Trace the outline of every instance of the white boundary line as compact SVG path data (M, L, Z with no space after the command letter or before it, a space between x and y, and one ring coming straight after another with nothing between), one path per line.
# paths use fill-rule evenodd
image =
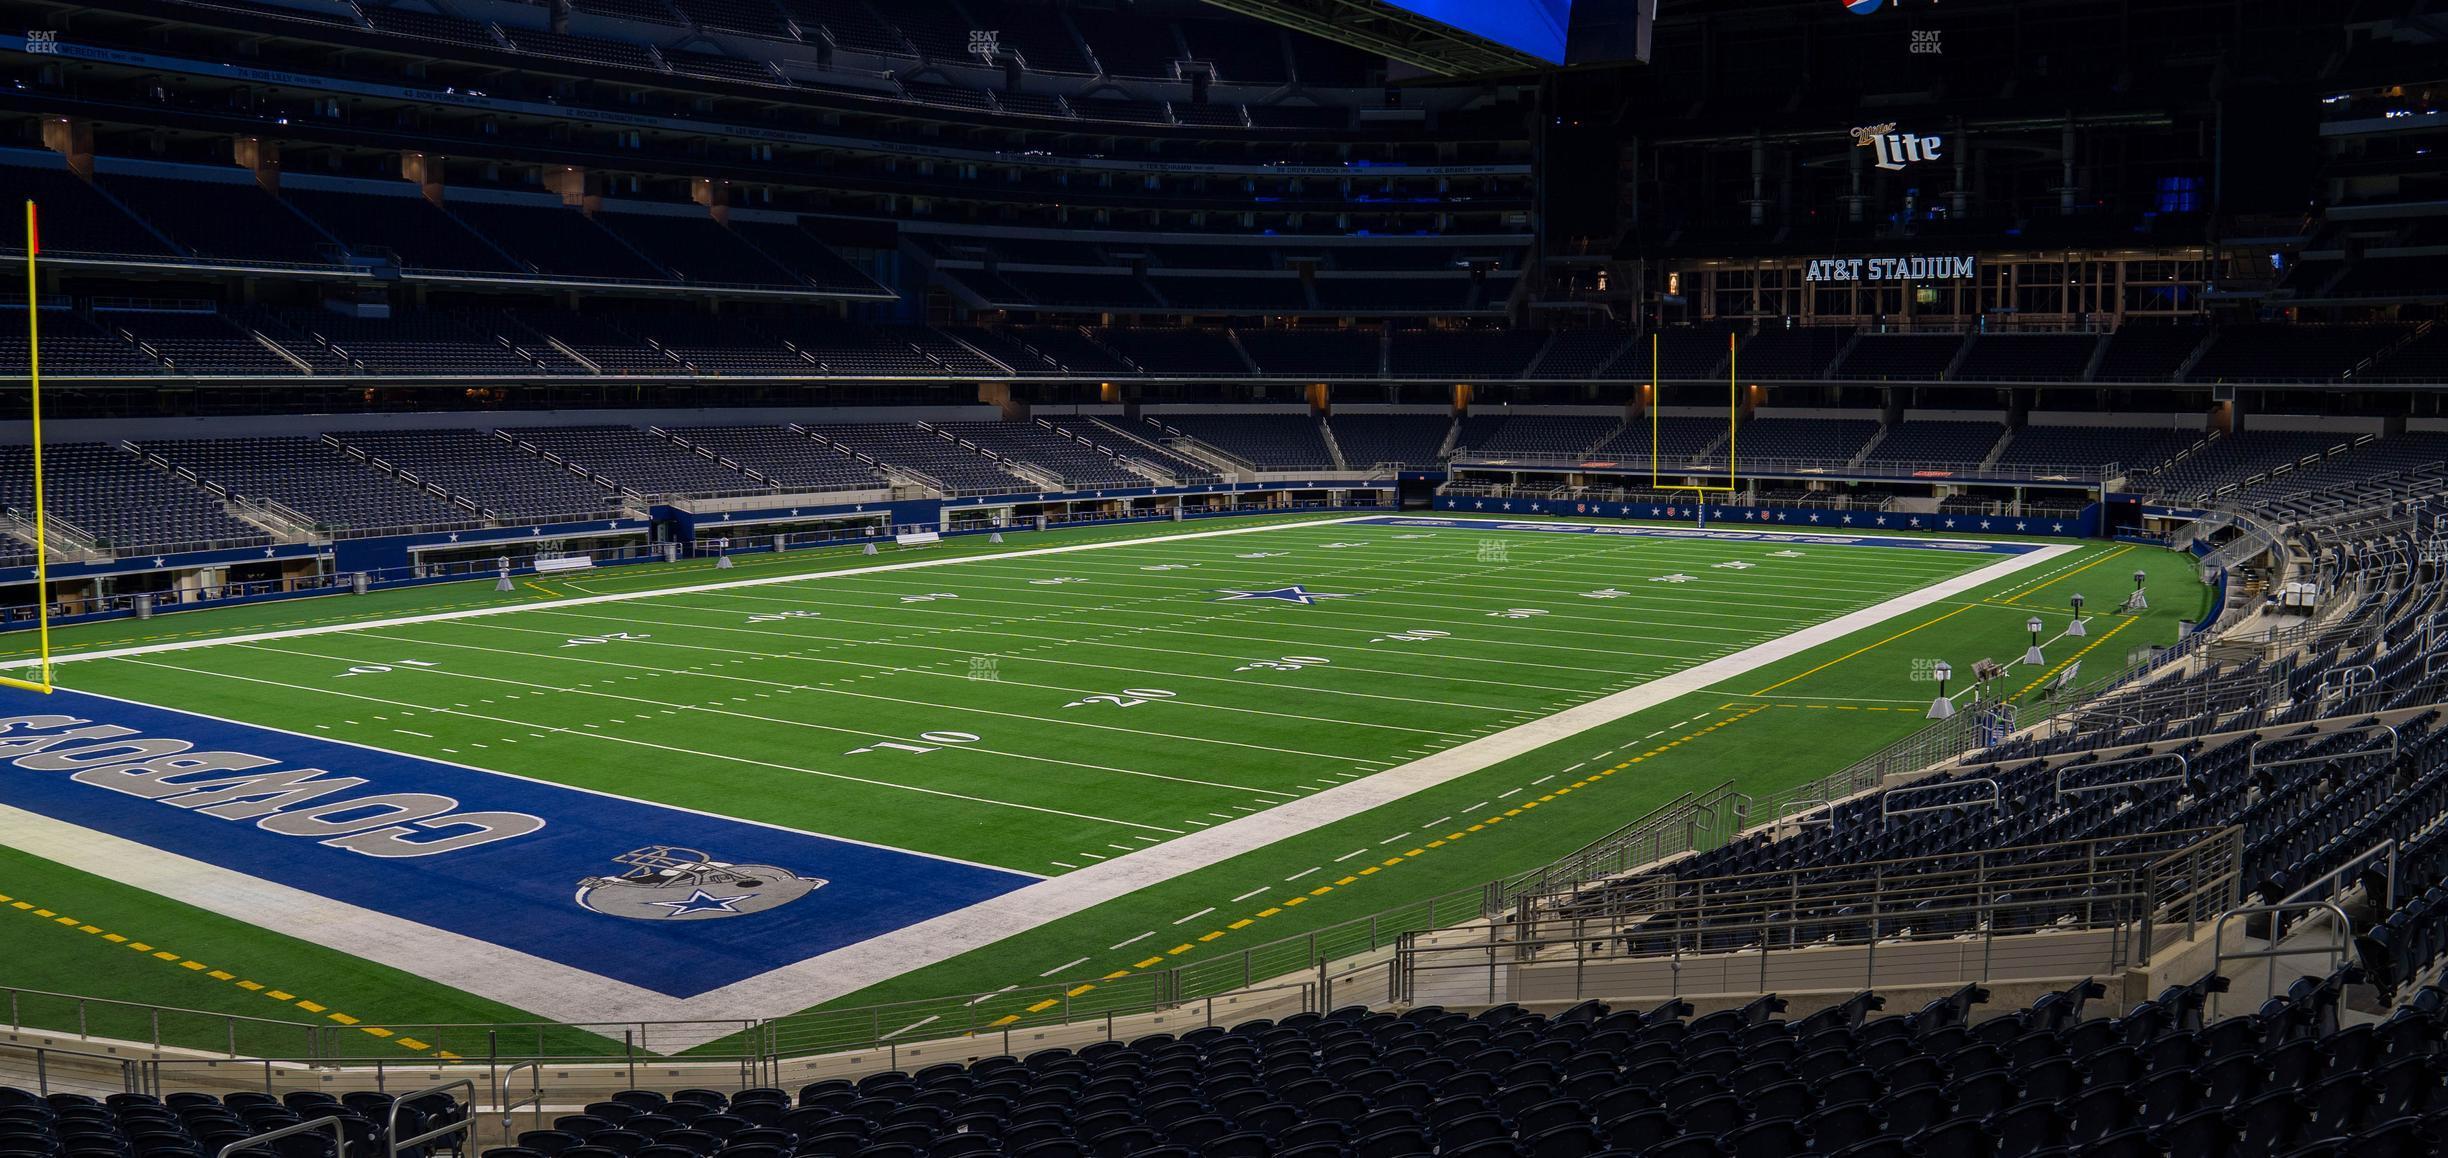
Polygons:
M694 1020L773 1016L812 1006L1469 775L1581 731L1594 728L2073 552L2077 546L2020 543L2033 550L1762 644L1269 810L1208 828L1125 857L1106 861L683 1000L449 932L351 906L36 813L0 806L11 846L211 911L410 972L557 1021ZM241 640L279 639L592 603L601 603L1013 557L1338 524L1386 516L1363 516L924 561L418 616L91 652L71 659L159 653Z

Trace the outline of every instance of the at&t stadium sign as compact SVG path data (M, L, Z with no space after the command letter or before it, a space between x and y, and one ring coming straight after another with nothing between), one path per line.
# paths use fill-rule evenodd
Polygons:
M1874 256L1814 259L1809 262L1805 274L1805 282L1918 282L1969 279L1975 275L1976 259L1974 255L1921 255L1902 257Z

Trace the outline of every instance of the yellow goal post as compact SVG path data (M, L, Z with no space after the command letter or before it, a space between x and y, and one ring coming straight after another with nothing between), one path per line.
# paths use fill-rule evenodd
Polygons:
M1696 494L1727 493L1736 490L1737 470L1737 441L1740 398L1735 367L1736 336L1729 332L1727 363L1728 399L1727 466L1723 486L1704 483L1666 483L1660 473L1660 462L1662 455L1662 385L1660 377L1659 335L1652 333L1652 374L1650 386L1650 407L1652 422L1651 470L1653 491L1688 491Z
M37 266L39 248L36 203L29 199L25 204L25 231L30 409L35 565L35 607L37 627L37 657L33 667L35 680L0 673L0 684L49 694L54 690L49 632L50 607L42 425L39 326L39 284Z

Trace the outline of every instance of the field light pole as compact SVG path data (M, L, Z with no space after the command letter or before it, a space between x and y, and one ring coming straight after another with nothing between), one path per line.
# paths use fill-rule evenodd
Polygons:
M2031 644L2024 658L2025 663L2036 666L2044 665L2046 661L2040 643L2040 634L2044 627L2044 622L2039 616L2033 616L2027 622L2027 628L2030 633Z
M2072 619L2066 633L2067 637L2086 637L2087 633L2083 618L2083 610L2086 600L2082 594L2076 592L2070 596Z
M1953 671L1947 662L1941 660L1935 662L1930 670L1939 685L1937 694L1929 706L1927 719L1941 720L1953 717L1956 710L1945 689Z

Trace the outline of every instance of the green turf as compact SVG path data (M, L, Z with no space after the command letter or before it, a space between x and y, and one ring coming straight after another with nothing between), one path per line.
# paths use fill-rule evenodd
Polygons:
M757 558L728 573L697 566L624 568L503 596L471 583L64 630L62 649L154 643L529 600L521 613L62 664L63 685L718 812L753 796L760 820L1054 876L1348 781L1999 561L1998 555L1811 545L1792 558L1782 544L1281 524L1260 533L1009 559L996 553L1253 525L1241 520L1015 536L1003 549L966 539L921 557L979 556L957 565L561 608L567 597L891 563L834 552ZM2120 600L2136 567L2154 575L2154 610L2143 616L2095 615L2088 640L2055 640L2050 654L2104 673L2142 644L2168 644L2207 601L2184 555L2091 543L2064 558L1404 799L842 998L834 1007L1025 987L987 1002L928 1002L909 1011L930 1032L1146 1000L1155 971L1193 963L1201 986L1236 978L1242 950L1545 863L1676 795L1730 780L1757 794L1812 780L1917 728L1930 693L1911 661L2019 657L2031 613L2062 629L2066 594L2083 590L2096 613ZM0 860L0 887L57 910L122 913L128 928L174 928L192 959L346 1000L317 1002L387 1024L517 1018L518 1012L19 855ZM0 961L6 983L221 1010L274 1004L169 961L95 971L90 947ZM1217 591L1296 584L1351 597L1307 606L1218 599ZM900 1028L798 1020L809 1045ZM2046 675L2017 667L2009 692Z

